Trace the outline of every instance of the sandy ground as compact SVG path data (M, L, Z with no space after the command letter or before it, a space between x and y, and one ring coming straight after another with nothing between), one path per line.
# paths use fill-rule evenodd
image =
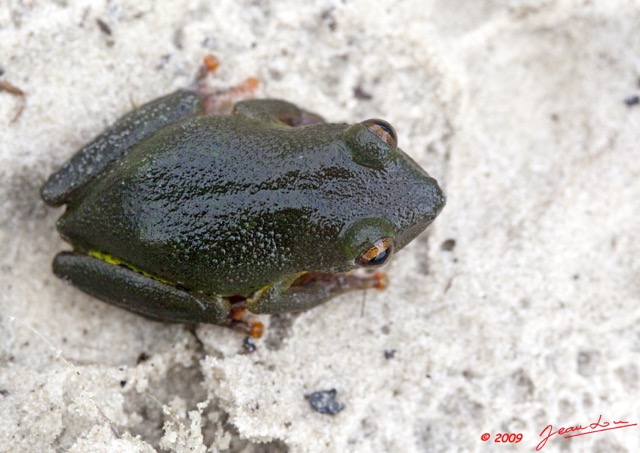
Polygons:
M163 8L151 0L3 0L0 13L0 137L0 450L28 452L238 451L353 452L535 451L547 427L585 427L575 433L640 422L640 240L640 105L632 105L640 91L640 4L634 0L552 1L481 0L331 1L301 2L205 1L178 0ZM287 99L338 122L383 117L397 128L401 146L443 184L449 203L434 225L388 265L389 290L349 295L297 316L264 317L269 330L253 354L245 352L242 335L216 326L187 327L153 322L94 300L55 278L49 269L53 255L68 246L58 237L53 224L62 211L45 207L38 197L39 185L77 149L134 106L188 84L205 53L217 54L223 64L212 85L229 86L255 75L262 82L260 95ZM638 425L569 438L553 434L542 451L640 452ZM304 395L334 388L344 409L333 416L314 411ZM500 433L522 434L518 444L495 445ZM8 92L6 82L24 91L24 97Z

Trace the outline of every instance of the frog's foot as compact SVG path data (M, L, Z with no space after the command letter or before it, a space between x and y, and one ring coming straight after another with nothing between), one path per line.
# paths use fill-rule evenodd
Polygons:
M230 113L234 105L241 100L252 98L255 94L256 89L259 85L259 81L254 77L249 77L241 83L235 86L224 89L213 89L207 85L207 77L216 71L220 64L218 59L212 55L205 55L203 62L196 75L193 89L200 98L205 110L205 114L210 115L220 115Z
M247 320L248 311L245 307L245 298L240 301L232 303L230 312L229 313L230 327L234 329L245 333L251 337L257 339L261 337L264 331L264 326L262 322Z

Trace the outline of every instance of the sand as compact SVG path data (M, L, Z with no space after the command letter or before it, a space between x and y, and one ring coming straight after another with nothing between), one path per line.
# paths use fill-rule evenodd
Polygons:
M25 452L270 451L315 452L361 452L534 451L551 428L584 427L573 434L602 429L606 422L639 423L640 307L640 105L633 104L640 92L640 4L621 0L569 1L319 1L300 6L300 2L175 1L164 7L154 1L7 1L0 10L0 142L0 450ZM53 223L63 210L47 208L37 194L45 178L85 143L133 107L190 83L204 55L210 52L223 62L211 85L226 88L254 75L262 82L257 96L285 98L335 121L357 122L372 117L384 117L397 128L400 146L442 183L449 203L431 228L394 258L387 268L391 286L385 291L346 295L303 314L263 318L268 331L251 354L243 347L243 335L215 326L188 327L154 322L97 301L58 280L49 270L53 255L68 246L58 237ZM553 434L542 451L640 452L637 425L570 438ZM316 412L307 399L311 392L333 390L343 409L333 415ZM494 445L500 433L523 435L516 445ZM24 91L24 97L8 92L8 83Z

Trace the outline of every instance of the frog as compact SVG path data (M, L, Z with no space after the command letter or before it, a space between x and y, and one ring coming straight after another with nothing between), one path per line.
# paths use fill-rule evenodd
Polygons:
M67 206L55 225L60 235L73 249L54 256L53 274L95 298L155 320L193 324L204 323L224 325L246 330L253 337L262 335L262 322L247 322L248 314L275 314L306 311L346 292L386 287L386 276L378 269L429 226L442 210L447 200L437 181L398 146L397 132L387 121L375 118L353 123L327 122L319 115L280 99L250 99L237 102L229 114L212 114L206 94L194 89L181 89L133 109L75 154L45 181L40 192L42 200L52 207Z

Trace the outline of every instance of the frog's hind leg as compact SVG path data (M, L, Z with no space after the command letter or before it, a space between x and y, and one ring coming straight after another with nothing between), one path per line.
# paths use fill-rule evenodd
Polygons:
M53 271L59 277L69 282L83 291L103 301L154 319L172 322L229 324L230 304L222 298L209 296L197 297L190 293L134 271L124 266L109 263L98 258L71 252L61 252L54 258Z
M180 90L150 102L136 109L122 117L110 128L80 150L56 172L51 175L41 190L41 197L48 204L52 206L59 206L73 200L83 187L111 164L119 159L134 145L155 132L168 125L190 116L205 113L201 98L194 91Z

